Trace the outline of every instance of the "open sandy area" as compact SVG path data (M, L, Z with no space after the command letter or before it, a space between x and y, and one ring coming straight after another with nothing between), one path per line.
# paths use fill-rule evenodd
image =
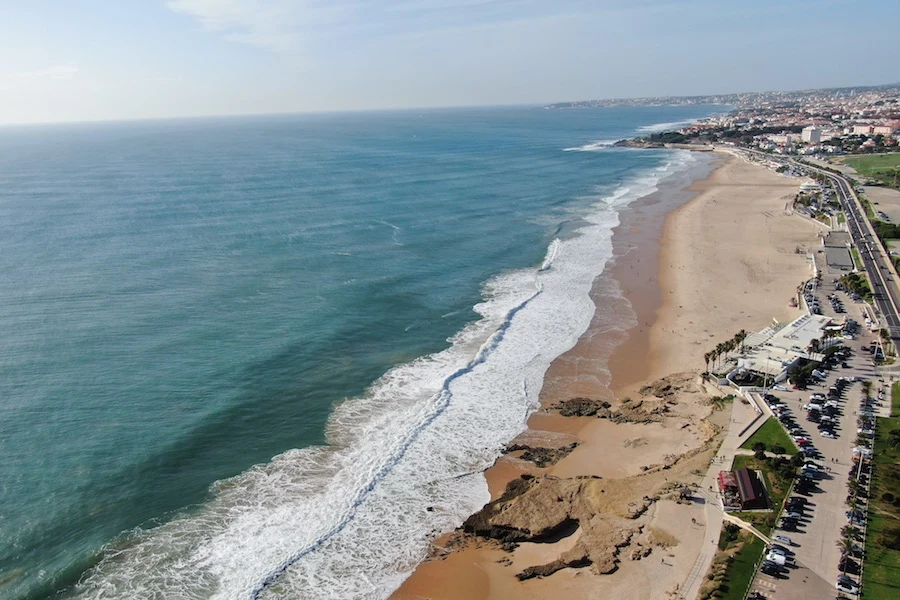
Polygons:
M705 472L730 413L713 410L708 399L715 391L700 382L704 353L742 329L754 331L800 314L788 304L800 282L812 273L804 250L818 244L818 227L786 209L799 183L736 157L720 153L720 166L706 179L692 184L693 199L677 208L653 198L625 214L613 240L619 250L611 275L623 290L638 323L603 362L608 364L612 379L596 376L588 386L575 366L598 361L598 336L591 330L548 370L544 409L530 418L528 431L515 442L552 449L578 444L558 460L540 467L515 453L503 457L486 473L496 505L482 510L482 524L557 532L546 539L505 544L481 535L453 533L436 540L436 550L393 596L397 599L662 598L676 595L698 555L705 534L703 503L680 501L677 487L697 483ZM619 420L594 416L561 416L549 407L568 395L607 399ZM514 495L502 495L507 483L526 472L535 476ZM516 576L530 568L557 565L521 582Z

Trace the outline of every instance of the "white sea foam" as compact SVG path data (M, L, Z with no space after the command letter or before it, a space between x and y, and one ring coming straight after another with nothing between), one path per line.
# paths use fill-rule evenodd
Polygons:
M677 129L693 124L695 120L683 120L685 121L667 122L663 122L639 127L636 131L641 134L654 133Z
M75 589L79 598L294 598L341 599L387 597L420 562L433 535L455 527L490 498L482 471L495 460L504 445L524 428L528 414L536 407L544 373L553 359L573 346L590 322L596 308L589 298L592 283L612 255L611 231L618 222L618 211L636 198L654 192L660 180L696 160L687 152L675 154L666 168L645 173L594 204L577 235L551 243L541 268L510 271L487 282L476 310L481 318L452 337L447 350L395 367L378 380L363 397L349 400L336 408L328 426L329 447L291 450L230 480L219 482L215 499L191 513L150 531L139 532L135 544L110 552Z
M560 245L561 241L558 237L549 244L545 258L539 270L540 271L545 271L551 268L553 262L559 253Z
M581 146L565 148L563 151L570 152L596 152L613 146L618 140L600 140L598 141L588 143Z

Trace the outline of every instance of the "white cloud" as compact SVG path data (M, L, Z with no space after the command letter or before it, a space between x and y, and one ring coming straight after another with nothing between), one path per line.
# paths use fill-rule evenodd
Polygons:
M21 79L54 80L68 80L74 78L80 69L73 65L55 65L49 67L33 71L16 73L14 76Z
M338 23L347 18L350 7L319 0L169 0L166 5L175 12L191 16L198 20L205 29L224 34L227 39L269 49L278 52L290 53L299 50L307 39L317 35L317 28Z
M7 91L21 88L27 85L33 86L42 83L48 83L72 80L79 71L78 67L71 65L55 65L44 68L31 71L16 72L4 74L0 73L0 91Z
M399 35L421 34L446 28L475 27L512 21L523 18L553 16L590 0L569 0L561 2L544 2L540 0L167 0L167 5L171 10L194 18L208 31L218 32L228 39L283 53L295 53L307 48L311 41L335 36L354 37L391 37Z

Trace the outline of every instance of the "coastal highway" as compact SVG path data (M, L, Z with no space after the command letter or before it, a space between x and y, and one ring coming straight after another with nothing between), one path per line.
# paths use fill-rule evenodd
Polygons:
M875 304L884 317L892 339L900 343L900 288L897 283L897 276L889 255L885 251L864 212L862 205L848 181L843 177L807 164L794 161L797 165L825 176L832 182L838 194L840 203L847 217L848 229L854 244L858 250L871 283Z

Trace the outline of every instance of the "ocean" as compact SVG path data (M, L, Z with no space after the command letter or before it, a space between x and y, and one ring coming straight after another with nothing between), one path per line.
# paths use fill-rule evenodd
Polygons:
M629 205L709 158L686 151L615 149L610 142L726 110L718 105L551 110L527 107L0 127L0 274L0 598L319 599L385 598L423 557L434 534L454 528L489 499L483 472L537 406L543 373L554 358L572 347L602 303L595 307L588 292L612 255L611 231Z

